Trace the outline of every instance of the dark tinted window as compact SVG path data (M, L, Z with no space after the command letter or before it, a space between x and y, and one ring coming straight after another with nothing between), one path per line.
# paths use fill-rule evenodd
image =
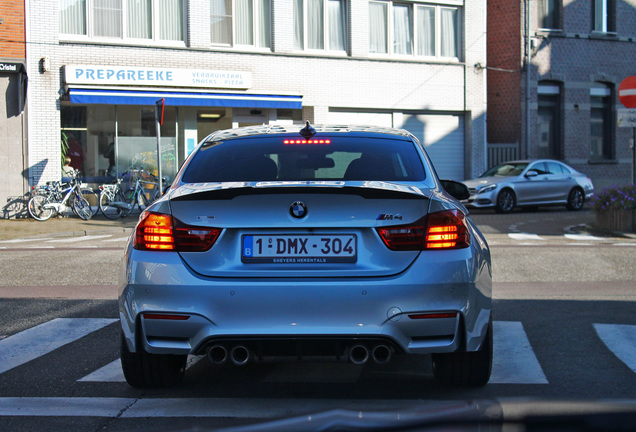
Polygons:
M240 138L204 144L187 167L181 180L186 183L244 181L375 180L382 181L423 181L426 177L421 160L413 142L408 140L385 138L315 137L314 140L330 141L316 144L285 144L291 137L276 136L276 137L254 137Z
M486 177L497 176L504 177L513 176L517 176L521 174L528 164L523 162L521 163L504 163L496 166L488 170L479 177Z

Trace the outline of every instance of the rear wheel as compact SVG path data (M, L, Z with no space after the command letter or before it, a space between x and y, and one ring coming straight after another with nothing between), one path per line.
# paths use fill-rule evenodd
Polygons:
M88 201L81 193L77 192L72 198L71 207L74 213L79 217L84 220L89 220L93 215L91 206Z
M129 350L125 339L122 334L120 349L121 363L124 376L129 385L140 388L163 387L173 386L183 378L185 371L187 356L185 355L151 354L146 352L139 343L136 352L132 354Z
M567 202L566 206L567 210L576 211L580 210L583 206L585 198L583 191L579 188L575 188L570 191Z
M475 387L480 387L486 385L490 378L492 366L493 349L492 320L489 323L487 333L483 343L479 350L474 352L461 352L437 354L432 354L433 371L434 379L438 382L445 385Z
M511 212L514 208L516 203L516 198L514 193L509 189L504 189L498 194L495 209L499 213L507 213Z
M122 212L120 208L116 207L110 203L118 201L123 201L123 197L121 197L119 193L115 193L114 191L107 191L105 190L101 192L99 202L99 208L102 213L106 218L111 219L116 219L120 217Z
M44 208L43 205L50 203L49 197L42 195L34 195L28 202L27 206L29 214L35 219L39 221L44 221L49 219L53 214L53 208Z

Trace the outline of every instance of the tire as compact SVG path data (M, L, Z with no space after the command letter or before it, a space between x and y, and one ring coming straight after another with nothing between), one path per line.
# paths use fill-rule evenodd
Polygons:
M51 201L49 199L46 195L34 195L28 202L27 208L30 215L35 219L39 221L45 221L49 219L53 214L54 210L51 208L44 209L43 206Z
M497 213L510 213L514 208L516 204L516 199L515 195L513 191L509 189L503 189L498 195L497 197L495 209Z
M580 188L574 188L569 192L566 208L571 211L577 211L582 209L585 201L585 196L583 192Z
M187 355L151 354L146 352L139 343L137 352L133 353L129 351L126 341L122 333L121 337L120 350L121 363L124 376L129 385L139 388L148 388L167 387L175 385L183 378L185 371Z
M488 326L487 334L481 347L478 351L472 352L461 352L437 354L432 355L433 372L434 378L437 382L444 385L470 387L480 387L486 385L490 378L492 367L493 350L492 319L491 319Z
M78 191L73 195L71 203L71 207L74 213L80 218L84 220L90 220L93 214L91 206L87 199Z
M116 207L110 205L111 202L116 201L123 201L123 197L120 197L120 193L114 193L111 191L102 191L100 195L99 202L99 208L103 215L107 218L113 220L121 217L122 210Z

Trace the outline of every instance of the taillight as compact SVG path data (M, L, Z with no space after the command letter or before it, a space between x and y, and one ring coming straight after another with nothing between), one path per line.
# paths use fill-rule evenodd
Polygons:
M466 224L465 215L457 210L449 210L430 214L411 225L377 228L378 233L388 248L397 251L407 251L431 249L459 249L468 247L470 243L470 234Z
M133 243L134 248L140 250L165 251L188 252L203 252L208 250L213 246L222 229L212 228L188 226L169 215L151 212L145 212L142 216L136 228L136 234Z

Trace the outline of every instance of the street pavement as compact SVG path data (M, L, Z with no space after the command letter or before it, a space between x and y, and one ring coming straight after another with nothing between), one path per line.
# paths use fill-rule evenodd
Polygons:
M73 216L65 217L54 217L46 221L37 221L33 219L4 219L0 220L0 240L5 240L21 238L54 237L77 237L81 236L109 234L113 235L130 234L137 223L139 214L133 214L127 217L113 220L108 219L100 214L86 221Z

